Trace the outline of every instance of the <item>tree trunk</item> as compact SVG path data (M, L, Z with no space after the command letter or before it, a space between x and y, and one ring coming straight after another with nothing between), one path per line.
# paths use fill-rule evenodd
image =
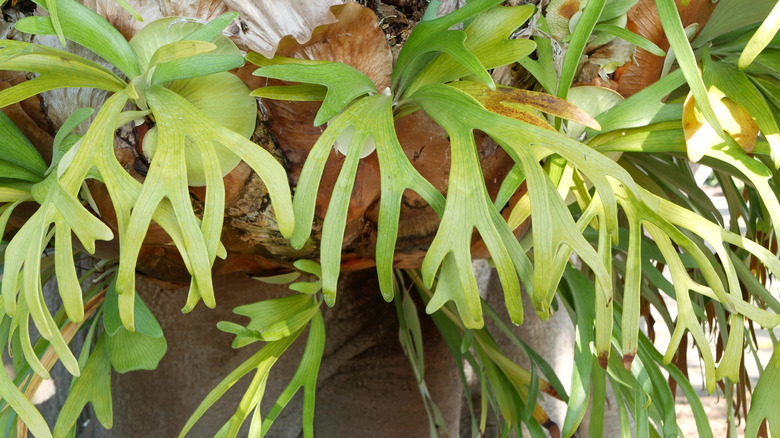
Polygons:
M314 428L318 437L370 436L374 437L423 436L428 435L428 421L410 364L398 341L398 322L394 306L383 301L379 292L375 272L368 270L345 275L339 290L339 306L324 311L327 339L318 379ZM147 279L139 278L138 291L159 320L168 341L168 352L156 371L140 371L112 376L112 391L114 395L114 427L109 431L102 429L94 419L83 437L176 436L201 401L220 380L260 347L256 343L235 351L230 346L232 336L218 330L215 323L225 320L239 321L230 310L239 305L291 294L287 287L267 285L245 276L215 277L218 306L213 310L200 307L185 316L180 310L187 290L171 291ZM430 319L421 314L425 339L426 382L446 421L452 437L458 436L461 386L453 359ZM305 332L274 366L262 404L264 413L269 410L296 370L307 338ZM201 420L189 437L211 437L235 411L251 377L247 376L237 384ZM301 437L302 395L298 393L269 431L272 437Z

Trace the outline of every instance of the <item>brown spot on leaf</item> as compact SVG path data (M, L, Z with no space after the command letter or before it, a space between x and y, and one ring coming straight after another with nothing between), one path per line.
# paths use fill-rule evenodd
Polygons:
M570 0L561 5L557 11L559 15L567 19L571 19L571 17L579 11L580 4L579 0Z
M607 352L599 354L598 358L598 362L601 367L605 370L606 370L608 366L609 354L610 353Z
M632 363L635 357L635 353L632 353L628 354L624 354L623 357L623 363L626 370L630 370L631 369Z

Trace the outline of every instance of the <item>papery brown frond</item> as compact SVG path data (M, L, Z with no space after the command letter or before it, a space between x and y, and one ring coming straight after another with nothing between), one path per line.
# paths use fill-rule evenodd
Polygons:
M618 90L625 98L634 94L659 80L664 62L664 57L654 55L638 47L633 62L627 63L615 71L615 79L618 83ZM669 50L669 43L665 36L655 4L655 0L640 0L628 13L627 29L642 36L655 44L665 51ZM687 7L682 7L680 0L675 1L684 28L697 22L699 31L704 27L716 4L709 0L691 0Z
M329 10L331 6L344 3L344 0L317 0L301 1L279 0L265 0L261 2L249 2L241 0L186 0L182 1L162 0L128 0L128 4L134 8L143 18L145 22L139 22L113 0L86 0L85 5L103 16L129 40L145 24L164 17L177 16L209 21L225 13L233 11L238 13L240 25L228 30L234 34L233 41L241 47L272 57L276 51L277 46L284 36L291 35L296 41L305 42L309 40L313 29L321 25L334 22L335 18Z

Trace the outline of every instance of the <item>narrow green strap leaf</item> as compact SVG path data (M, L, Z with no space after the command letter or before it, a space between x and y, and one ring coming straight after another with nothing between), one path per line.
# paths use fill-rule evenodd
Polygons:
M518 165L514 165L502 182L494 204L498 210L502 210L503 209L525 180L525 176L522 170L522 167Z
M100 15L86 7L73 0L56 0L57 13L65 38L75 42L91 50L116 67L131 79L137 76L141 73L139 69L135 55L124 37ZM46 0L37 0L36 3L48 9Z
M308 438L314 438L314 415L317 377L319 372L326 338L324 321L320 311L317 311L312 319L307 342L301 361L295 374L286 388L279 396L275 403L263 420L261 436L265 436L272 425L282 411L302 386L304 390L303 417L303 437Z
M629 224L629 239L628 243L622 308L622 349L624 366L629 369L638 349L638 337L641 314L641 298L640 293L642 281L641 243L642 233L641 221L633 214L633 210L626 210Z
M423 16L422 21L428 21L436 19L438 16L438 10L441 5L442 1L440 0L431 0L426 8Z
M780 3L776 3L774 7L769 15L751 38L739 58L738 65L738 69L745 69L755 58L770 42L780 29Z
M614 19L619 17L627 13L639 0L613 0L608 2L604 7L600 18L600 22Z
M0 160L13 164L29 171L31 174L39 177L38 181L42 179L46 166L40 154L19 129L3 112L0 112L0 145L3 151ZM4 172L0 173L5 178L11 178Z
M41 176L24 168L0 159L0 173L5 178L10 180L23 181L34 183L40 182L42 178ZM0 202L7 202L2 199L11 200L15 200L15 197L18 192L11 188L5 187L0 188L4 193L4 196L0 194Z
M467 49L464 44L466 37L465 32L451 28L500 3L500 0L476 0L455 11L442 17L419 23L409 37L404 45L405 49L400 53L393 70L392 79L392 87L400 95L404 95L404 90L409 84L401 81L408 81L414 78L420 69L424 68L438 52L447 53L464 66L482 82L492 88L494 84L492 79L476 56Z
M124 89L126 84L113 73L100 65L77 56L58 50L30 44L5 41L0 41L0 68L5 70L31 72L39 73L38 77L32 80L23 82L0 92L0 107L4 107L45 91L66 87L98 88L116 92Z
M780 129L771 107L761 92L750 80L746 74L723 63L714 61L707 56L704 59L704 77L707 82L712 84L722 91L731 99L747 111L757 124L772 149L772 157L776 168L780 167Z
M251 92L252 96L276 100L307 101L321 101L325 99L327 91L326 87L316 84L299 84L287 86L270 86L257 89Z
M306 64L291 63L287 64L269 65L252 73L257 76L300 82L308 84L318 84L328 88L323 103L314 120L314 125L319 126L330 120L337 114L343 110L345 106L356 98L368 94L376 94L377 90L372 81L361 72L345 64L340 63ZM246 59L257 64L263 56L250 53Z
M574 304L576 317L575 338L574 361L577 365L572 373L569 400L562 430L562 436L572 436L579 427L585 415L589 403L591 379L590 374L594 356L591 351L590 346L593 339L593 328L595 295L594 286L583 274L569 265L565 271L565 281L562 285L561 292Z
M81 322L84 317L84 306L82 298L82 289L75 268L72 245L71 228L63 221L57 221L55 225L55 232L56 236L55 245L55 264L58 289L63 302L64 307L69 319L74 322Z
M223 72L242 66L244 63L244 58L238 54L232 55L218 55L202 54L168 62L157 67L154 72L152 80L152 84L161 84L176 80L186 79L205 76L216 73Z
M157 49L150 59L148 69L161 64L209 52L215 50L217 46L209 42L203 41L188 41L178 41L167 44Z
M594 30L608 33L624 40L657 56L666 56L666 53L655 44L643 37L622 27L606 24L597 24L594 29Z
M51 18L51 22L60 43L64 48L66 45L66 41L60 21L59 14L57 4L57 0L47 0L48 11Z
M204 399L195 411L190 417L180 433L178 438L183 438L212 405L218 401L233 385L245 375L263 365L267 372L269 365L273 364L292 343L300 333L300 331L292 336L290 336L278 341L268 343L261 349L240 365L221 381ZM249 414L248 409L245 413Z
M534 76L547 93L551 94L555 94L557 87L558 77L557 70L554 64L553 47L554 39L549 38L550 30L544 16L538 15L539 30L545 33L541 36L534 36L533 38L537 45L537 59L536 61L528 57L522 58L517 62L521 65Z
M143 19L141 15L125 0L114 0L114 2L121 6L124 9L133 16L133 18L137 20L138 21L143 22Z
M561 98L565 99L571 86L579 64L580 59L603 10L606 0L590 0L585 7L575 29L564 57L557 89L556 95Z
M774 436L780 436L780 419L777 415L777 407L780 406L780 391L777 390L780 386L780 348L775 347L772 356L767 367L761 375L753 393L747 419L745 432L746 436L757 436L762 422L767 421L770 433Z
M52 162L49 169L54 169L59 163L62 157L67 151L65 148L63 143L65 140L76 127L86 120L94 113L94 109L89 107L80 108L69 115L65 122L60 128L55 136L52 148L53 153Z
M596 117L601 126L604 133L614 130L636 127L644 127L650 124L673 120L678 121L682 118L682 104L666 104L662 102L665 97L685 83L685 78L681 70L676 70L653 84L647 87L610 109Z
M662 26L672 49L694 97L696 105L712 128L726 141L732 140L723 130L709 101L706 88L698 68L693 51L683 28L674 0L655 0L656 5Z
M4 368L0 373L0 396L25 424L35 437L46 438L50 438L52 435L46 422L41 414L35 407L14 384L7 374Z
M595 300L595 332L594 345L599 365L605 370L608 366L611 348L613 325L613 305L612 276L612 252L611 237L606 229L605 221L599 221L599 233L598 252L604 266L609 274L607 279L608 283L604 283L603 279L597 279L596 283ZM600 403L596 395L594 393L594 403ZM599 202L595 198L592 202Z
M724 36L729 36L730 32L735 31L752 24L757 24L765 20L770 14L773 8L776 4L776 0L755 0L750 3L751 7L747 8L743 0L719 0L715 8L707 21L706 25L693 42L693 47L698 49L719 37Z
M517 7L494 7L480 14L471 21L465 29L466 39L464 44L465 48L478 58L482 65L484 70L488 70L515 62L533 52L536 45L533 41L525 39L510 39L511 35L532 15L535 9L531 4ZM469 69L447 53L441 53L415 77L412 84L405 93L411 94L421 86L430 83L446 83L463 77L472 74Z
M210 41L216 37L239 16L239 12L228 12L212 20L208 23L182 38L182 40L191 40Z

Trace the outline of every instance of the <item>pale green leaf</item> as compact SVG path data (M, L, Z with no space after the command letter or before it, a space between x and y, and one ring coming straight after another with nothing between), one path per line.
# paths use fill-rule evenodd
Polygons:
M776 4L776 0L755 0L750 3L750 7L745 7L744 1L740 0L719 0L715 8L707 21L706 25L693 42L693 47L698 48L703 46L717 37L751 24L761 22L766 19Z
M206 76L171 82L166 88L176 93L211 120L211 124L218 124L247 138L253 134L256 122L256 100L249 95L249 90L238 77L226 72L221 72ZM187 171L187 184L191 186L206 186L205 168L199 148L189 146L184 148ZM238 165L242 159L221 143L217 142L213 146L218 158L222 176L226 175ZM157 148L159 126L151 127L144 138L143 153L152 162ZM213 98L216 89L220 90L218 99Z
M554 152L562 156L587 175L595 186L603 201L608 229L612 233L616 228L616 205L610 178L621 180L631 191L638 191L628 174L612 161L577 142L551 131L488 112L467 96L451 87L431 84L417 92L414 97L429 114L448 130L454 144L474 129L480 129L497 141L524 170L535 224L549 224L544 227L533 227L535 269L533 276L533 298L538 311L544 316L555 291L564 262L568 259L567 251L575 250L606 284L607 275L597 254L577 231L572 218L554 187L539 165L540 159ZM473 224L458 224L462 229L449 227L446 209L443 222L423 265L423 271L427 281L432 279L434 265L427 265L428 261L445 255L436 253L437 240L448 239L450 246L455 242L447 233L457 236L468 235ZM453 196L463 190L472 200L477 193L484 192L484 185L470 176L460 176L455 170L460 168L454 165L451 175L447 209L456 208ZM457 217L467 217L471 213L483 220L488 216L479 212L484 207L463 203ZM502 239L510 247L514 247L510 240L511 233L503 219L495 212L495 227L506 235ZM499 267L501 257L494 253L488 233L477 225L481 236L485 239L494 261ZM522 252L513 252L512 261L524 265ZM524 267L520 272L524 282L528 282L533 274ZM478 163L473 165L470 175L479 174ZM520 300L507 295L507 305ZM461 267L470 266L470 258L465 258ZM463 115L467 110L469 114L465 124ZM481 189L474 188L474 184L481 184ZM452 155L454 164L456 155L454 149ZM465 250L460 246L454 253ZM469 183L460 181L468 177ZM485 193L486 203L491 202ZM505 291L512 290L505 285Z
M494 83L477 56L468 50L464 44L467 36L464 31L451 28L500 3L500 0L476 0L442 17L421 22L416 26L404 45L404 50L400 53L393 69L392 86L399 96L403 96L407 87L422 69L440 52L446 53L462 65L481 82L493 89Z
M116 67L131 79L141 73L135 57L127 42L123 36L101 16L95 12L73 0L56 0L57 13L64 37L89 49ZM50 23L52 32L48 32L43 29L37 29L38 33L53 34L54 28ZM46 8L47 4L45 0L37 0L36 3Z
M210 308L215 305L211 277L211 266L217 254L223 219L224 195L223 174L214 145L217 143L245 161L259 174L269 191L281 234L289 235L293 227L291 198L285 171L269 152L259 147L241 135L215 123L181 96L165 88L153 85L145 93L157 121L158 137L157 149L139 197L145 201L136 205L128 219L126 232L132 236L143 235L158 207L167 200L175 213L176 219L168 218L169 226L160 223L170 235L173 228L178 227L179 240L172 235L176 243L187 256L185 263L194 277L185 310L191 310L201 297ZM199 151L207 184L206 198L202 225L195 217L190 200L186 175L186 149ZM135 278L133 266L142 242L139 238L124 243L117 286L120 297L133 290ZM127 327L130 308L123 318Z
M780 393L777 389L780 385L780 348L775 347L772 356L768 365L760 377L751 398L750 409L748 413L745 432L746 436L756 436L763 421L767 421L769 430L772 436L780 436L780 418L777 414L777 409L780 404Z
M316 198L324 166L332 147L344 130L354 127L346 161L337 181L323 226L321 253L323 287L327 305L335 300L336 284L340 267L340 256L348 203L351 195L359 154L365 141L371 136L376 144L382 178L377 248L377 265L381 291L386 300L392 299L392 258L396 241L401 202L404 191L410 189L417 191L438 213L443 210L443 197L409 162L395 134L392 112L392 98L379 94L361 99L350 106L332 121L311 150L301 173L294 201L296 216L296 226L291 239L293 247L301 247L309 237L314 214ZM393 178L385 177L392 171Z
M567 409L562 430L562 436L571 436L578 428L583 419L587 409L590 395L590 372L593 361L593 355L590 349L590 345L593 339L594 302L595 296L594 285L583 274L569 266L565 272L565 286L568 294L576 305L575 313L576 317L574 360L578 365L572 374L571 387Z
M768 45L780 28L780 3L776 3L772 10L762 24L751 38L740 56L738 63L738 67L742 69L746 68L764 48Z
M235 314L249 317L250 321L246 326L246 331L242 330L238 332L234 331L235 325L227 325L219 326L222 330L233 333L238 336L234 342L234 349L258 340L265 341L275 341L291 335L302 329L317 311L320 303L310 295L295 294L290 296L262 301L237 307L233 310ZM247 336L251 339L240 339Z
M280 86L269 86L257 89L252 92L252 96L276 100L305 101L321 101L325 99L327 91L327 87L315 84L296 84L298 85Z
M1 40L0 45L0 67L4 70L34 72L40 74L37 78L23 82L0 92L0 107L4 107L45 91L65 87L78 87L97 88L113 91L118 91L124 89L125 83L109 70L95 63L60 50L32 44L6 40Z
M195 56L200 54L210 52L216 49L216 45L205 41L176 41L159 47L150 58L148 68L152 68L162 64L178 60L184 58Z
M464 45L466 49L479 59L485 71L496 67L510 64L530 54L536 46L532 41L525 39L509 39L512 33L525 22L533 13L535 8L530 4L518 7L506 7L500 6L489 9L476 17L465 28L466 39ZM423 85L431 83L446 83L473 74L467 67L448 53L441 53L416 76L406 92L410 94Z
M276 284L274 285L288 284L294 281L301 276L301 272L293 271L293 272L271 276L259 277L251 277L257 280L267 284Z
M151 84L160 84L176 80L203 76L232 69L241 66L244 61L237 47L225 36L220 32L236 15L228 13L221 16L206 25L193 21L175 17L170 17L157 20L147 25L133 36L129 44L138 58L139 65L142 71L149 70L154 64L152 59L157 51L168 44L171 48L179 44L207 47L209 43L215 45L214 49L203 54L196 50L186 52L174 51L173 57L155 68L151 78Z
M288 81L301 82L307 84L317 84L328 88L321 107L314 120L314 125L319 126L330 120L345 108L344 107L357 98L367 94L376 94L377 90L373 82L359 71L345 64L339 63L324 63L296 62L285 60L275 64L279 57L269 61L274 62L255 71L253 75ZM247 60L257 65L266 64L270 62L257 53L248 53ZM263 97L263 88L253 91L252 95ZM298 92L301 88L290 90ZM277 91L272 88L272 93Z
M538 20L539 30L545 33L541 36L534 36L533 38L537 45L537 60L534 60L529 57L522 58L517 62L522 66L537 80L547 93L551 94L555 94L557 88L558 76L553 53L553 44L559 44L548 37L550 30L544 17L540 13Z
M594 29L596 31L604 32L624 40L657 56L664 56L667 54L655 44L643 37L622 27L605 24L597 24Z
M696 101L696 106L710 125L719 136L727 141L732 140L723 130L707 97L707 91L699 70L693 51L686 35L676 6L673 0L655 0L656 5L662 26L687 82Z
M673 120L680 121L682 112L682 105L663 103L665 97L685 83L685 79L681 70L677 70L635 94L606 112L599 115L596 119L600 124L604 133L615 130L636 127L644 127L650 124Z
M66 120L56 134L52 147L52 162L47 173L56 168L60 161L67 152L75 143L71 141L66 141L75 128L90 117L94 112L94 108L85 107L74 111Z
M51 437L52 435L46 422L41 414L35 407L14 384L6 373L5 369L0 370L0 398L10 406L14 413L19 416L19 419L25 423L34 436L41 438Z
M589 0L577 24L564 56L559 80L556 95L561 98L565 99L571 86L579 64L580 59L604 7L606 0Z

